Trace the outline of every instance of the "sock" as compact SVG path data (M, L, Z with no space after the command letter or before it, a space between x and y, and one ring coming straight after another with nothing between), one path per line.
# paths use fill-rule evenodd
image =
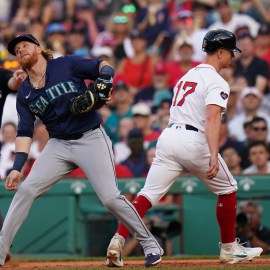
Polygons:
M152 205L148 199L146 197L142 196L137 196L132 202L133 205L137 211L140 217L144 217L148 209L152 207ZM122 224L120 224L116 232L117 233L126 239L130 234L130 233L126 227Z
M216 209L216 215L217 219L220 229L221 243L230 243L235 242L235 233L236 211L236 207L237 203L236 198L236 192L232 192L234 193L223 195L219 195L218 197Z

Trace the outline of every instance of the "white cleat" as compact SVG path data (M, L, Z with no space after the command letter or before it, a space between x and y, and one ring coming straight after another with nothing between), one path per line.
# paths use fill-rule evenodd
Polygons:
M263 249L259 247L251 248L247 248L243 246L244 245L239 243L239 239L235 239L237 240L233 243L228 243L224 244L220 243L220 261L223 263L233 264L236 263L243 261L250 261L255 257L260 257L260 256L263 251Z
M109 245L107 249L107 253L106 262L105 262L108 267L121 267L123 266L122 253L122 249L125 243L125 239L117 233L116 233L112 239L111 240Z

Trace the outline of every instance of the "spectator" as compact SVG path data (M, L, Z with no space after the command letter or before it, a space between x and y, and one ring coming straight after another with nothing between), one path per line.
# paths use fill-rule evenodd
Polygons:
M172 102L172 96L167 94L169 93L167 92L159 92L159 95L156 95L155 97L153 110L152 110L154 114L152 115L151 120L153 128L154 129L161 133L167 126L168 124L171 104Z
M180 60L179 51L179 45L183 43L184 40L188 39L190 42L193 49L192 60L196 62L201 62L203 61L205 57L205 53L202 51L201 46L202 45L197 42L199 40L203 40L204 37L207 31L206 29L202 28L198 28L195 24L194 18L192 12L191 12L187 10L180 10L178 13L175 24L176 28L176 32L173 41L173 43L171 51L169 57L170 60Z
M262 208L257 202L253 201L246 201L248 202L243 202L239 204L239 209L237 217L237 224L236 231L237 235L241 242L246 242L246 247L261 247L263 250L263 254L270 254L270 229L265 226L261 223L262 213Z
M229 100L228 100L226 116L228 120L229 121L230 121L242 113L240 94L243 90L244 88L248 87L248 83L246 78L243 75L234 77L233 74L233 69L227 69L230 70L231 75L231 79L227 78L225 78L227 77L222 75L225 80L229 82L231 91L230 92Z
M135 23L134 27L143 33L147 33L146 38L147 43L147 47L150 47L155 42L159 35L161 33L169 30L170 22L169 14L167 9L163 0L150 0L145 7L139 9L136 15L135 19Z
M23 70L19 69L13 73L13 72L8 69L0 68L0 126L1 128L2 121L3 111L7 96L12 92L17 91L19 88L22 82L25 78L26 74Z
M7 122L2 126L1 130L2 132L1 152L0 175L0 179L4 180L8 174L9 170L12 168L14 160L15 146L15 142L17 131L16 125L12 122Z
M257 36L255 40L255 55L260 58L264 60L268 63L269 68L270 70L270 25L261 25Z
M239 6L238 12L242 14L245 14L251 17L259 23L261 24L265 23L265 22L262 15L258 9L255 3L257 1L251 0L247 0L243 1L240 1ZM265 2L264 0L262 1L259 2ZM261 5L264 6L264 5L265 4Z
M118 130L119 138L119 142L116 142L113 147L114 151L115 163L117 164L128 158L128 157L131 153L129 146L128 148L127 139L129 131L133 129L134 128L134 124L133 119L128 117L124 117L119 121Z
M94 48L102 46L110 46L113 51L116 63L118 64L123 58L128 57L134 57L134 50L131 41L130 36L133 25L133 18L127 14L122 12L114 12L111 16L107 23L106 31L101 32L97 37ZM112 40L109 44L106 40L106 36L111 35Z
M219 17L217 21L210 25L209 30L220 29L225 29L234 33L239 26L243 26L243 25L247 26L250 30L251 35L256 38L258 31L259 27L259 23L257 22L251 17L247 15L243 14L234 13L232 5L230 4L230 0L217 0L216 2L216 6Z
M221 156L222 156L233 176L242 174L241 160L241 156L238 150L235 146L231 145L226 145L220 149Z
M193 14L194 24L195 29L204 29L209 27L214 21L213 15L213 11L215 3L215 1L202 1L198 0L200 1L193 1L192 3L192 7L191 9Z
M251 119L251 120L246 123L245 122L246 128L245 133L247 134L247 138L245 142L245 147L243 152L242 153L242 168L246 168L251 165L249 158L249 145L255 141L259 141L263 142L267 144L269 149L270 149L268 139L267 141L268 130L267 121L262 117L256 116L252 118Z
M147 173L148 169L147 163L146 160L146 152L144 149L144 141L143 134L141 130L137 128L135 128L129 131L127 138L127 144L130 149L131 152L127 159L118 164L116 164L116 176L120 178L133 177L145 177ZM133 195L132 194L128 195L127 195L129 200L133 199Z
M134 30L131 34L132 45L134 49L134 57L129 57L123 58L119 65L117 69L117 73L115 79L120 76L125 77L125 81L129 86L130 90L133 95L137 94L141 89L151 85L152 81L152 73L154 64L158 61L155 56L151 56L147 53L146 48L147 44L146 35L136 30Z
M115 59L113 51L111 47L107 46L95 46L91 51L91 55L94 57L102 59L107 61L113 66L115 66Z
M251 134L250 136L254 142L254 140L261 141L266 143L270 142L268 140L267 133L268 135L268 128L267 121L262 117L256 116L252 119L251 124Z
M118 127L120 119L127 117L132 117L131 109L132 101L132 95L130 94L128 85L124 83L126 82L121 81L117 81L114 87L114 91L113 95L114 97L115 107L112 111L110 115L105 123L105 129L107 133L110 137L113 143L113 144L119 141Z
M168 67L165 62L158 62L154 65L153 72L153 81L151 85L145 88L141 89L141 91L135 95L134 99L134 103L138 103L141 102L146 103L151 107L155 106L159 106L161 104L155 104L156 96L163 95L168 96L166 97L172 98L172 89L170 88L168 83L169 77ZM163 93L165 94L160 94Z
M239 47L242 51L240 57L236 60L235 65L235 69L234 76L244 75L248 81L248 85L254 87L258 89L262 95L265 93L268 88L269 70L267 62L255 56L254 51L254 40L249 33L242 33L238 38Z
M63 18L55 17L57 11L59 15L59 13L64 12L64 8L61 6L54 5L56 4L64 1L60 0L56 0L52 1L48 0L40 1L34 0L30 0L32 1L19 1L18 5L18 1L12 1L12 12L11 12L13 16L12 20L17 23L19 23L17 22L23 23L27 22L27 24L30 24L35 21L39 21L45 26L46 26L52 21L64 21L64 16ZM23 32L27 32L26 29L17 29L19 30L23 30ZM20 31L15 34L18 34L22 31ZM16 2L17 2L18 6L16 6ZM31 28L30 25L27 27Z
M90 55L89 45L88 44L84 34L83 29L72 27L66 38L66 50L68 54L74 54L83 57L89 57Z
M76 8L73 16L72 17L71 25L69 25L70 30L71 29L73 28L78 29L84 34L85 39L85 43L86 43L88 47L92 47L95 43L98 35L98 31L95 19L93 9L89 8L87 4L80 5L80 3L79 2L75 2L76 6Z
M265 142L259 141L255 141L251 143L250 144L248 148L249 155L248 156L251 163L251 166L250 166L244 170L243 169L243 174L269 174L270 172L269 150L267 145Z
M169 85L170 87L174 87L179 79L180 78L190 69L193 67L197 66L201 62L191 60L193 59L194 52L193 45L192 41L188 38L179 41L178 48L179 58L180 56L179 60L171 61L168 65L168 71L170 75L169 81Z
M161 133L157 131L152 128L151 123L152 125L151 118L151 113L150 109L148 105L144 103L138 103L134 105L131 108L134 121L135 127L141 130L143 134L144 146L145 150L149 145L150 143L157 140L160 134Z
M244 143L236 140L230 136L227 119L226 115L223 115L221 123L221 131L219 144L219 148L220 150L226 148L227 146L231 146L235 148L240 154L244 151L245 147Z
M54 58L65 55L66 53L66 47L67 35L66 30L63 24L59 23L52 23L47 26L45 34L46 34L46 43L47 41L46 47L54 52Z
M242 90L240 97L242 106L242 108L243 112L230 121L229 121L228 125L229 129L230 137L234 138L239 141L245 141L246 139L246 135L244 131L244 123L247 119L252 118L255 116L260 116L266 118L269 126L269 120L270 122L269 116L260 111L260 106L262 98L262 95L257 88L252 87L248 87ZM269 139L270 137L270 133L268 137Z
M91 4L87 6L92 10L94 15L94 19L96 23L98 32L102 32L105 31L106 27L107 24L110 19L112 13L119 11L122 5L122 1L104 0L86 0ZM80 1L83 2L87 2L85 1Z

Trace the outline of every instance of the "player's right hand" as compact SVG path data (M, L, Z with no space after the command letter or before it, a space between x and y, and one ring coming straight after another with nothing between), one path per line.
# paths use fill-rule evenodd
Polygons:
M216 156L211 156L210 159L209 165L210 167L208 171L207 172L207 179L211 179L215 177L219 169L218 157Z
M7 177L5 183L5 188L10 191L15 190L17 190L17 185L21 178L21 174L20 172L16 170L12 170L8 176Z

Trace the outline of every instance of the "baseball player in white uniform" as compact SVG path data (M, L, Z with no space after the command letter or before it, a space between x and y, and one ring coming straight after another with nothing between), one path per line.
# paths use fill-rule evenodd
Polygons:
M199 65L189 71L179 80L174 88L174 94L170 111L170 117L168 127L163 131L158 140L155 156L144 186L133 203L139 214L143 217L147 210L154 205L165 195L177 178L181 176L183 172L187 171L202 181L217 197L216 215L220 230L220 258L221 262L233 264L241 261L250 260L261 254L262 248L245 248L235 237L236 207L237 203L236 199L237 183L218 151L221 125L221 118L226 108L230 91L228 83L217 73L223 68L229 67L234 57L234 52L241 52L236 46L236 40L235 35L228 31L221 29L209 31L204 37L202 48L206 53L205 63ZM124 226L120 225L111 241L107 251L108 266L113 265L118 266L123 263L121 259L121 250L119 246L123 245L129 233Z

